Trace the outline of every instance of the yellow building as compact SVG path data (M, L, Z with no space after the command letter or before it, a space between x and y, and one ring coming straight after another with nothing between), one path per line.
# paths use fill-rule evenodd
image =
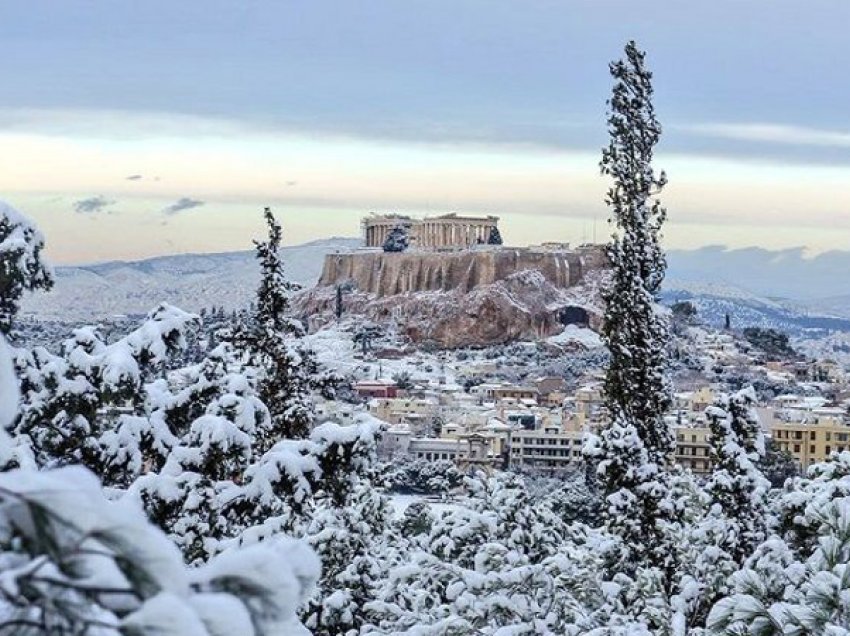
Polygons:
M774 420L770 426L774 446L791 454L804 470L813 464L825 461L832 452L840 452L850 449L850 427L841 420L833 417L821 417L802 422L785 422Z
M369 412L376 417L391 424L407 423L413 425L424 425L432 420L440 407L435 399L421 398L375 398L369 402Z

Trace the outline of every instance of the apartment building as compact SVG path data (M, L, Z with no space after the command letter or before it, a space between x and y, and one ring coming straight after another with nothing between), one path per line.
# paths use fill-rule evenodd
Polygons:
M510 440L510 452L509 459L511 467L549 472L554 472L566 470L583 462L582 448L584 432L576 430L565 430L557 426L552 426L536 430L513 431Z
M710 452L710 428L703 426L678 426L674 428L676 442L674 460L681 466L689 469L696 474L705 474L711 471Z
M433 419L439 408L439 404L436 398L397 398L377 398L370 400L368 407L370 413L376 417L391 424L409 423L415 425L423 425Z
M806 469L812 464L824 461L834 452L842 452L850 449L850 426L840 419L830 417L800 422L790 422L774 421L770 426L774 445L779 449L790 453L802 468Z

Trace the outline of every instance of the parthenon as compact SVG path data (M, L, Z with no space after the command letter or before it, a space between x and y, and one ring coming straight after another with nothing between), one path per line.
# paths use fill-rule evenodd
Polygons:
M497 228L498 220L497 216L475 217L458 216L454 213L439 216L419 219L401 215L377 215L364 218L362 222L366 247L382 247L389 233L400 225L408 230L411 246L427 249L465 248L473 245L487 243L493 230Z

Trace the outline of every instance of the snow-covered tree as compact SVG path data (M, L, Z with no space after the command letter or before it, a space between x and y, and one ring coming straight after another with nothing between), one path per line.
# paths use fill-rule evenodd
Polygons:
M770 537L750 555L742 569L731 577L734 592L714 606L707 620L707 633L719 635L734 634L757 634L767 636L783 636L789 634L801 636L847 636L850 632L850 498L842 497L834 500L819 500L806 512L807 522L816 528L819 539L810 551L800 556L778 537Z
M78 466L43 472L18 470L0 475L0 633L21 636L47 636L61 634L111 636L218 636L226 634L253 636L308 633L299 622L295 610L311 592L319 573L319 562L307 546L284 539L223 554L198 569L187 570L177 549L160 530L150 525L140 510L128 501L107 502L94 475Z
M396 253L405 251L409 246L409 233L407 228L402 225L397 225L389 232L383 244L382 248L384 252Z
M631 554L620 564L626 568L649 562L670 569L670 554L662 539L663 521L673 513L663 501L667 493L665 474L674 450L674 438L663 417L671 403L671 391L667 375L668 325L655 303L667 267L659 238L666 213L656 196L667 181L663 172L657 175L652 165L653 152L662 132L652 104L652 75L645 65L645 56L632 41L625 46L625 58L609 65L614 81L608 120L610 143L603 151L601 171L614 179L606 198L615 230L607 251L611 264L612 279L603 293L606 303L603 338L611 354L605 382L605 397L610 420L592 454L599 460L598 473L607 496L607 520L610 529L622 537Z
M386 466L385 482L390 489L397 492L427 494L446 494L450 491L459 487L463 484L463 476L454 461L446 460L429 461L422 459L414 459L409 458L393 461Z
M0 333L8 335L13 325L14 318L18 311L21 298L25 291L40 289L49 290L53 284L53 271L42 258L44 239L39 230L23 215L4 203L0 201Z
M269 208L265 208L264 216L268 229L268 240L255 242L256 256L260 263L261 278L254 312L236 334L235 341L249 355L249 365L257 371L258 395L271 414L272 428L264 438L261 450L268 450L278 439L305 438L308 434L314 415L311 393L317 381L318 368L310 352L299 345L299 340L304 334L303 326L289 315L290 296L299 286L287 280L279 250L282 237L282 229Z
M827 461L810 466L805 476L787 481L781 495L773 507L776 518L777 531L790 548L802 559L815 548L820 538L820 511L829 503L836 500L850 498L850 450L832 454Z
M765 440L755 409L756 396L752 387L728 396L722 394L706 412L711 432L710 443L710 455L712 463L712 473L705 487L712 504L719 507L719 511L729 523L722 546L740 564L765 537L765 498L770 485L757 467L765 453Z
M106 343L97 328L87 327L74 330L72 337L64 342L58 356L39 346L31 352L18 350L17 361L23 397L21 415L13 431L18 438L32 448L37 464L44 467L80 462L105 477L112 463L120 465L119 473L132 478L132 470L141 471L144 465L161 463L170 442L167 430L148 421L145 416L141 422L132 416L148 414L146 383L162 370L172 354L182 346L187 331L197 324L197 317L176 308L163 304L151 312L139 328L110 344Z
M360 482L353 488L342 507L328 499L320 501L308 525L305 536L322 561L322 575L317 592L302 614L303 621L317 636L356 633L365 623L365 605L374 598L375 590L386 578L387 561L384 552L384 541L391 516L390 501L367 482Z
M194 636L306 634L295 612L310 594L319 574L319 562L307 546L280 537L263 545L234 550L215 558L199 568L188 570L173 543L158 529L152 526L130 497L110 502L104 497L102 485L89 470L76 466L41 472L34 470L35 458L24 461L18 456L15 463L31 467L0 473L0 633L27 636L78 634L82 636ZM16 448L24 447L6 433L18 418L18 401L20 393L9 349L0 334L0 462L7 465ZM136 357L126 355L124 370L134 374ZM137 333L123 344L150 343Z

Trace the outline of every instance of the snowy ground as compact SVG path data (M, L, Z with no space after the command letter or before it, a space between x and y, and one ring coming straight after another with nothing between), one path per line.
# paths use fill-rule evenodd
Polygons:
M422 352L416 352L399 359L373 359L368 356L364 358L358 346L352 342L352 333L343 329L331 328L322 330L307 336L306 343L315 353L319 362L325 367L347 376L353 376L359 379L383 379L390 380L399 373L408 373L415 382L442 386L461 388L457 383L456 373L452 365L454 359L448 354L433 354Z
M598 334L588 328L575 325L567 325L562 332L547 339L547 343L559 345L575 343L579 344L589 349L604 346Z

